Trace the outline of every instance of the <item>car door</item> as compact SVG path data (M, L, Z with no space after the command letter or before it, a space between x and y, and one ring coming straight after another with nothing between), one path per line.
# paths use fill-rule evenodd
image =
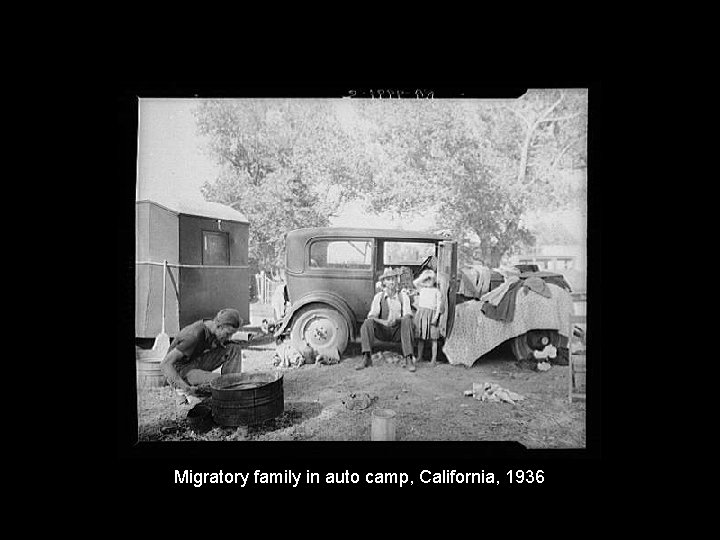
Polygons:
M446 308L440 318L439 325L441 335L447 338L451 335L454 320L456 301L456 294L458 289L457 270L457 241L439 241L438 252L438 283Z
M359 323L367 316L374 293L374 259L375 243L372 237L352 237L339 236L317 238L309 241L304 276L306 290L330 292L341 297L353 312Z

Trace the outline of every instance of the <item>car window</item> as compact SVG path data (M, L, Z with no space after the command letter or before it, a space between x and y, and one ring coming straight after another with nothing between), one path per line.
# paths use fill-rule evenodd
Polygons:
M310 268L333 268L356 269L371 269L372 265L372 240L319 240L313 242L310 246L310 259L309 264Z
M430 256L434 256L436 247L434 243L416 242L390 242L386 241L384 244L384 256L383 265L418 265L425 261Z

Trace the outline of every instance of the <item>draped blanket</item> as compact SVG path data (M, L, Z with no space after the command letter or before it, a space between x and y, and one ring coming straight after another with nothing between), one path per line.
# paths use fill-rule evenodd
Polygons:
M443 347L443 351L451 364L463 364L471 367L477 359L505 341L523 334L529 331L542 329L555 330L562 336L569 337L570 316L573 312L573 304L571 294L563 288L551 283L546 283L551 292L551 299L532 291L517 295L513 320L509 322L500 321L489 318L480 310L484 301L472 300L456 306L454 323L451 336L446 341Z

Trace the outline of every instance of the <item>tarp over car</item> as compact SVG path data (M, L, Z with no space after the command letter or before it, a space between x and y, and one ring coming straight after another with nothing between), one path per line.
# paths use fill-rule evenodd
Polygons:
M453 331L443 346L443 351L451 364L463 364L471 367L476 360L507 340L537 329L555 330L565 338L569 338L570 316L573 312L572 296L568 290L552 283L546 283L552 295L548 298L533 292L517 294L513 321L501 321L490 318L482 312L483 300L471 300L457 305L455 309L455 318Z

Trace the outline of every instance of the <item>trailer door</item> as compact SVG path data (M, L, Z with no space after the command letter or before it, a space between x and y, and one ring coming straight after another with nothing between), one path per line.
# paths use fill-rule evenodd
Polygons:
M453 241L440 241L438 249L438 283L445 305L445 309L440 318L439 327L441 335L447 339L451 333L454 321L456 298L456 294L458 289L457 270L457 242Z

